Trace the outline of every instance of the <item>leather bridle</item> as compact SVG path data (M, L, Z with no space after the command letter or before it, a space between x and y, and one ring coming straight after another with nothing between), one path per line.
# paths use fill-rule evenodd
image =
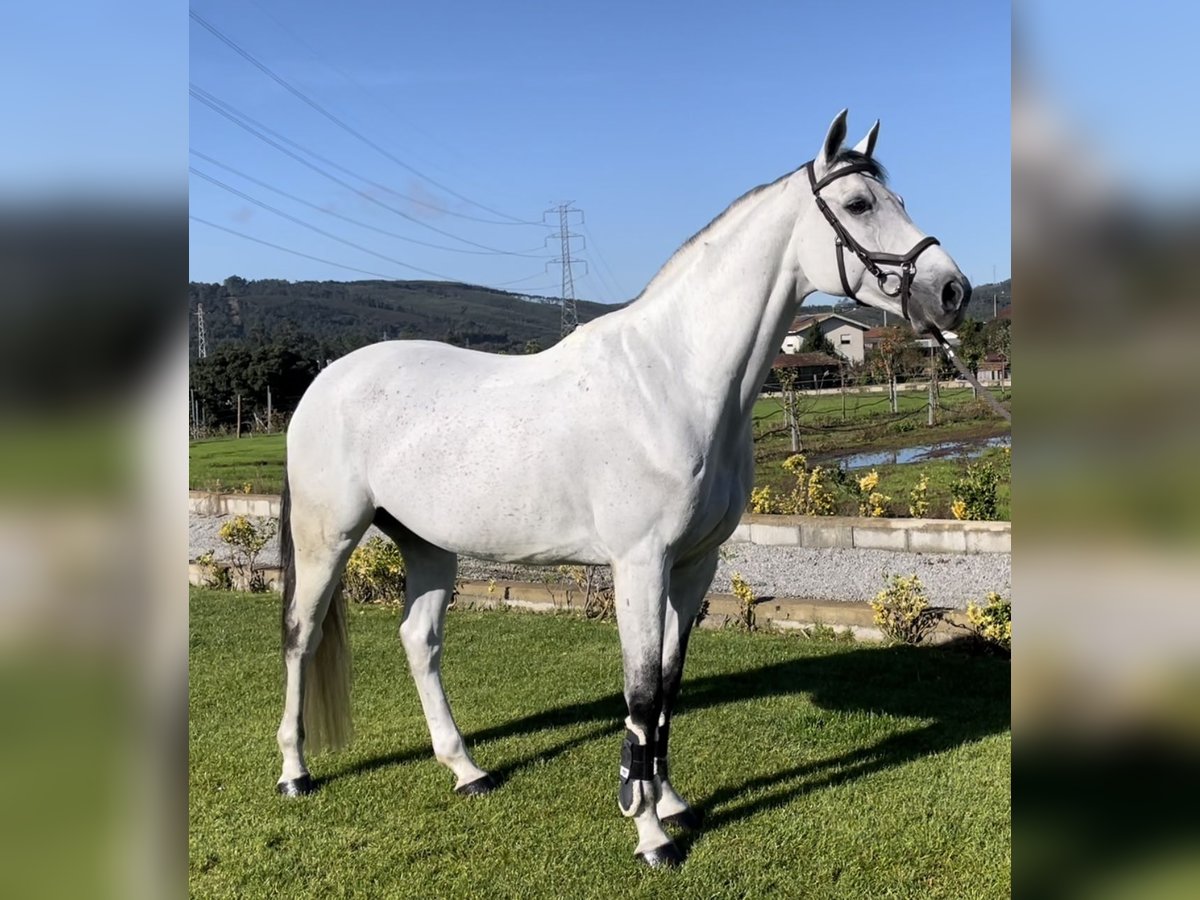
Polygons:
M862 162L852 163L829 173L819 180L815 176L814 162L810 161L805 165L817 206L835 232L836 238L838 269L844 295L864 306L849 284L845 267L844 252L847 247L857 256L868 272L877 279L881 292L892 298L899 297L903 317L909 320L908 307L917 259L924 250L940 243L932 236L923 237L905 255L868 251L846 229L820 194L821 190L837 179L859 172L874 174L871 164ZM991 396L954 352L949 342L938 328L931 323L927 328L962 375L975 387L977 395L983 398L1000 416L1011 422L1011 413ZM882 269L881 265L900 266L899 273ZM887 288L891 278L899 279L894 291Z
M844 295L862 304L848 282L843 251L848 247L877 280L881 291L888 297L900 299L902 315L908 320L908 308L912 283L915 276L917 257L926 249L940 243L932 236L924 237L904 255L869 251L860 244L845 228L820 194L821 190L837 179L859 172L873 173L873 167L868 163L852 163L829 173L819 180L815 176L814 162L810 161L805 165L816 204L836 234L838 268ZM882 270L881 265L900 266L900 273ZM889 279L899 280L894 290L888 290Z

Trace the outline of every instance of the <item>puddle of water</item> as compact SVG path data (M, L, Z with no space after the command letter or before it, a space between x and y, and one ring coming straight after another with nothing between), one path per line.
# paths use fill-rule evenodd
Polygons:
M977 458L990 448L1011 446L1011 437L1006 435L981 440L967 441L950 441L904 448L868 452L837 457L836 462L845 469L869 468L882 465L919 463L942 458Z

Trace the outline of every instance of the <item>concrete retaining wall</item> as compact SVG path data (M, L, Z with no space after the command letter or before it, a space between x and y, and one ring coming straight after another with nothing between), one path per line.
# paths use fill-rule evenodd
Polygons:
M846 549L858 548L931 553L1011 553L1011 523L923 519L900 519L763 515L745 515L731 537L729 542L748 542L754 544ZM189 491L189 512L198 515L232 515L279 516L279 497L275 495L236 494Z
M280 495L274 495L231 493L219 493L199 491L189 491L189 512L194 515L209 516L238 515L270 517L278 517L280 513Z
M729 542L795 546L810 548L869 549L937 553L1011 553L1011 523L949 520L761 515L745 515L735 530Z

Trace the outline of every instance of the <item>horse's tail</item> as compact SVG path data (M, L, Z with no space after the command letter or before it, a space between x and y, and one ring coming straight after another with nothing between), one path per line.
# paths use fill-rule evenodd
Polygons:
M311 623L313 627L320 626L321 637L305 672L303 722L306 748L313 752L323 749L336 749L347 744L352 734L350 696L350 654L346 626L346 603L340 579L335 586L322 623ZM282 639L285 656L296 636L288 624L293 607L296 582L295 552L291 527L291 500L287 474L285 468L280 509L280 549L283 574Z

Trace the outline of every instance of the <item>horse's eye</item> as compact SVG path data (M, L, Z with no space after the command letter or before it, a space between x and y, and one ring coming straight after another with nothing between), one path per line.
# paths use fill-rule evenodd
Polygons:
M866 200L862 198L858 198L846 205L847 211L854 215L861 215L870 210L871 204Z

